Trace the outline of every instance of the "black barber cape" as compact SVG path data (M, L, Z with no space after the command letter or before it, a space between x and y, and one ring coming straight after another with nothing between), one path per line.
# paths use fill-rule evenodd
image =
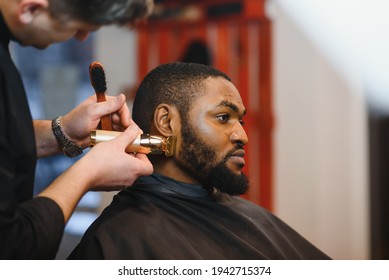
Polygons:
M35 140L32 120L25 92L20 75L11 59L8 49L11 35L0 14L0 259L54 259L60 243L64 227L64 219L61 209L51 200L47 198L39 198L32 200L36 159L36 153Z
M244 199L224 194L220 194L216 200L208 192L199 185L185 184L157 174L151 176L139 178L133 186L125 189L119 193L96 221L89 228L78 245L68 259L223 259L328 259L328 257L279 219L264 209Z

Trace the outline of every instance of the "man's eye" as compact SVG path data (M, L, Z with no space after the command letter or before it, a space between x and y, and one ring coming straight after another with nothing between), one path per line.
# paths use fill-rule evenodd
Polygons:
M229 115L227 114L223 114L225 115L221 115L217 116L218 120L224 123L228 122L229 118Z

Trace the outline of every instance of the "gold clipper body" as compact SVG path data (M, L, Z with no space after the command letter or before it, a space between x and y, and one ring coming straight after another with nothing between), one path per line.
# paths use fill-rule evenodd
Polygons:
M147 134L140 134L134 141L133 143L126 147L126 153L134 153L157 154L164 154L169 157L175 155L176 149L176 137L172 136L165 138L165 137ZM92 147L101 142L105 142L111 140L122 133L117 131L97 130L92 130L90 136L90 141L89 146Z

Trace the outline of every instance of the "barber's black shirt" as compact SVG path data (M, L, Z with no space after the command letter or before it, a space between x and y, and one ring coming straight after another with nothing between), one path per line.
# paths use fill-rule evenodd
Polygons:
M64 225L64 218L61 210L55 202L46 198L40 198L32 199L33 191L36 160L36 147L32 120L23 84L19 73L11 59L8 48L9 43L12 37L0 13L0 259L51 259L55 257L62 237Z

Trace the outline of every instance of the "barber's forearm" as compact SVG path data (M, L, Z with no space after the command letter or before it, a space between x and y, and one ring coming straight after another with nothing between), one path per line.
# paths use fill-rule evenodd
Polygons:
M51 126L51 120L34 120L33 123L34 127L35 137L37 152L37 157L40 158L60 153L61 151L60 147L53 133Z
M51 199L56 202L61 209L64 215L65 223L68 221L75 209L78 203L83 196L88 190L91 183L89 179L94 177L93 170L86 169L84 164L76 164L72 166L55 180L55 181L39 194L37 195L41 197L46 197Z

